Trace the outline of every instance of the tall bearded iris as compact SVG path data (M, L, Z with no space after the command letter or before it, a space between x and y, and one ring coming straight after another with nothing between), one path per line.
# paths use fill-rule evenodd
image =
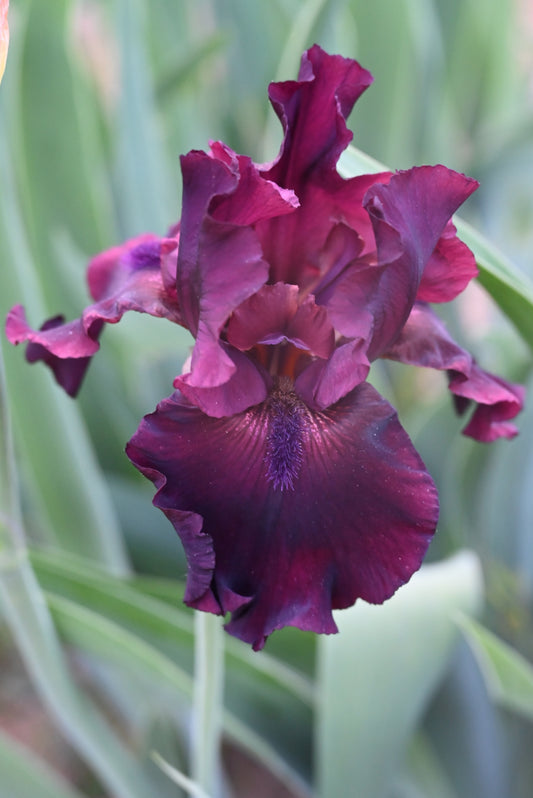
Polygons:
M232 613L226 630L259 649L273 630L289 625L324 633L336 631L331 609L349 607L358 597L377 604L390 597L419 568L438 521L438 499L435 485L392 408L366 380L372 360L383 357L446 371L458 410L474 409L464 433L485 442L517 433L510 420L522 409L522 389L484 371L452 339L429 305L454 299L477 273L473 255L457 237L450 217L477 186L477 182L440 165L341 179L335 165L352 137L344 122L357 99L373 80L356 61L328 55L316 45L304 54L298 80L272 84L268 95L285 131L280 153L272 163L260 166L217 141L208 152L193 151L182 158L183 202L181 221L163 238L147 234L96 256L88 266L88 283L94 302L76 322L51 319L38 332L29 327L20 305L10 312L6 331L11 343L28 342L27 359L45 361L71 396L77 392L104 323L117 323L127 309L162 317L188 328L196 340L186 370L174 379L175 392L144 419L126 448L130 460L158 488L153 502L172 522L184 545L189 567L184 601L192 607L218 614Z

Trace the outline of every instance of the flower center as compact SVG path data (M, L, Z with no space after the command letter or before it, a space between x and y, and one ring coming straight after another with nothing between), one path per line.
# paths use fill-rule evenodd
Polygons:
M273 484L274 488L280 490L293 489L295 480L299 474L303 459L303 445L306 434L306 409L304 404L294 391L292 380L287 377L279 377L267 402L268 423L265 462L267 469L267 477Z

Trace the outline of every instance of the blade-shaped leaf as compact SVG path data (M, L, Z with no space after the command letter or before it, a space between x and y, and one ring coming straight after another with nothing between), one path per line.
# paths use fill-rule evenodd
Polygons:
M391 599L381 607L359 602L352 608L336 615L340 635L322 638L319 645L319 692L320 698L317 741L319 795L356 795L366 798L380 798L393 778L417 721L446 670L457 636L453 616L459 610L469 613L476 611L481 603L482 591L481 573L477 559L473 554L464 552L443 563L426 566Z
M533 665L509 645L478 623L469 618L461 616L458 623L476 658L485 680L488 691L496 703L533 721Z
M171 695L177 703L177 696L186 701L190 701L193 687L192 678L168 656L140 636L129 631L98 613L60 596L48 593L47 598L53 618L62 636L69 642L85 651L119 667L128 679L132 679L132 689L137 691L140 684L161 694ZM271 743L228 710L224 714L224 729L227 736L262 763L299 794L306 795L308 790L303 778L275 749Z
M8 737L2 732L0 736L0 769L2 784L1 790L3 795L10 798L63 798L83 798L79 792L69 785L34 753Z

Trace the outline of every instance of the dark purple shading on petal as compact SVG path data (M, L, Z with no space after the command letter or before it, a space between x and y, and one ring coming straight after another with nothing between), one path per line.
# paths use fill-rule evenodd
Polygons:
M511 438L517 434L517 428L510 421L522 410L525 393L524 388L506 381L479 368L470 354L457 345L448 332L444 324L427 305L416 303L398 340L384 356L405 363L446 371L449 379L449 388L454 396L456 408L461 413L465 412L473 401L476 405L472 416L463 433L480 441L490 442L500 437Z
M375 359L391 346L406 322L418 292L424 271L441 236L453 213L478 186L477 181L439 165L417 167L395 174L386 185L377 185L368 190L363 203L368 211L373 225L377 250L377 263L383 272L375 295L367 306L373 315L374 323L372 340L369 349L369 360Z
M15 306L8 314L6 322L6 335L12 344L28 342L27 358L31 363L41 359L51 368L59 384L72 396L76 395L92 355L99 349L98 340L104 323L117 323L126 311L132 310L170 319L174 322L181 323L181 317L175 294L169 294L163 283L160 266L160 252L175 248L176 242L171 239L160 239L148 233L93 257L88 268L88 282L91 293L96 302L85 309L80 319L64 323L62 317L57 316L45 322L39 330L32 329L28 324L22 306Z
M268 266L255 231L248 225L256 219L293 211L296 200L291 192L284 192L271 182L261 178L250 160L233 154L221 145L214 145L214 156L194 150L181 159L183 179L183 201L177 269L177 289L184 318L187 326L196 339L188 384L197 388L214 388L228 381L234 372L234 364L220 344L220 331L233 310L263 285L268 278Z
M437 522L438 502L435 486L389 404L369 384L362 384L334 407L319 413L310 412L285 382L280 382L263 405L231 418L212 419L190 405L178 393L161 403L155 412L145 418L126 449L131 461L158 487L154 502L169 517L182 539L190 565L185 600L191 606L222 614L233 612L227 631L260 649L271 632L287 625L325 633L337 631L330 610L350 606L358 597L379 604L392 595L420 565Z
M297 392L312 409L323 410L331 406L365 380L370 369L370 364L366 355L367 343L363 338L356 338L349 340L341 339L333 353L327 361L315 360L296 377L295 388Z
M56 381L70 397L75 397L78 393L91 360L91 356L70 358L61 358L53 354L40 344L31 342L27 344L25 356L27 361L31 363L42 361L50 368ZM42 332L63 325L64 317L58 315L44 323L41 328ZM103 325L93 324L92 333L96 342Z

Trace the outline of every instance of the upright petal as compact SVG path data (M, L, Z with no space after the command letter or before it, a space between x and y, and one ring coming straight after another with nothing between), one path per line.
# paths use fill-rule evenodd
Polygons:
M250 160L238 157L221 145L214 145L212 155L195 150L182 158L183 187L183 201L177 269L177 288L185 322L196 339L191 365L191 374L188 381L191 386L209 388L221 385L232 377L235 366L220 344L220 332L232 311L268 280L268 263L264 260L260 243L250 223L269 214L292 212L296 201L292 192L283 192L271 182L259 177Z
M231 418L210 419L177 394L161 403L155 413L145 418L127 448L128 457L158 487L154 502L171 520L185 545L189 566L185 601L193 607L233 614L226 630L259 649L273 630L289 625L319 632L337 631L330 610L350 606L359 597L378 604L386 599L418 569L437 523L438 503L435 488L420 459L398 421L394 410L366 383L324 413L311 413L286 382L280 382L263 405Z
M473 401L476 405L472 416L463 433L480 441L489 442L501 437L510 438L517 434L517 428L510 422L522 410L525 393L523 387L508 382L481 369L469 353L456 344L449 334L444 324L426 304L416 303L402 332L385 356L406 363L447 371L449 379L449 389L454 395L457 411L464 413Z
M373 336L369 351L370 360L379 357L395 340L407 319L417 295L424 271L441 236L453 213L479 185L474 180L440 165L418 167L395 174L387 184L379 184L368 190L364 201L373 225L377 251L377 262L383 271L377 292L370 304L374 321Z
M258 344L274 345L286 341L321 358L326 358L332 353L334 346L334 330L329 320L325 309L315 304L312 294L299 301L298 287L277 282L275 285L266 285L236 309L229 322L227 332L228 341L241 350L247 350Z
M269 98L282 124L284 135L284 140L278 157L270 167L268 177L280 185L295 188L298 194L305 179L313 170L328 171L334 168L341 153L352 139L352 133L348 129L345 121L356 101L373 80L371 74L354 60L328 54L315 44L302 57L298 80L270 84Z
M273 163L264 166L264 176L281 186L295 190L302 206L290 217L274 218L257 226L265 256L271 265L272 282L283 281L307 287L317 281L321 274L316 258L336 222L348 220L351 225L355 217L365 216L360 202L367 188L380 178L366 176L349 181L342 180L336 169L337 160L352 138L345 121L355 102L372 81L372 76L355 61L327 54L316 45L304 54L298 80L271 84L269 91L270 99L283 127L284 137L279 156Z

